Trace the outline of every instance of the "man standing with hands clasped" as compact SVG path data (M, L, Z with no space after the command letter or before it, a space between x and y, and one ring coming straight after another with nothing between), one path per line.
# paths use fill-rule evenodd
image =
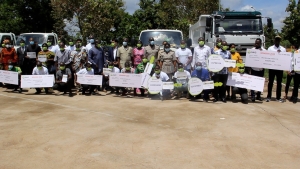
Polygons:
M267 97L266 102L270 102L271 101L272 91L274 80L276 75L277 84L276 95L276 100L281 103L283 103L283 101L281 98L281 90L282 86L283 70L277 70L269 69L269 78L268 89L268 93ZM269 51L286 52L286 49L284 47L280 46L280 42L281 38L278 34L276 37L275 35L274 45L268 48L268 52ZM289 59L291 58L286 58Z

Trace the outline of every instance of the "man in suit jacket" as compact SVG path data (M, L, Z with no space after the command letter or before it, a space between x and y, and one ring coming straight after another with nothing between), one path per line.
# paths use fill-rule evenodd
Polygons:
M117 57L118 45L118 41L119 43L118 39L113 39L111 42L111 48L110 46L109 51L111 58L110 56L110 61L113 62L117 61Z
M26 52L27 54L25 43L26 42L22 39L20 42L20 46L17 50L18 60L18 64L21 69L21 70L25 70L26 67L28 67L25 63L24 65L24 60L25 56L27 56Z

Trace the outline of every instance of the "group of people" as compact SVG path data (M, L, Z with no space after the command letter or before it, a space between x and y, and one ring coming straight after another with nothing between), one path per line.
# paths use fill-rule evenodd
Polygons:
M229 100L236 102L236 95L240 93L242 102L248 104L248 89L226 86L228 76L233 72L240 73L247 73L255 76L264 77L264 69L260 68L245 68L243 61L234 44L227 44L227 42L219 38L217 39L215 48L211 48L205 44L204 38L200 37L198 40L199 45L193 48L193 52L188 48L185 41L181 41L180 47L173 51L167 41L162 42L163 48L155 44L154 37L149 38L149 45L144 45L139 39L134 48L129 46L127 37L123 39L120 45L118 39L112 39L110 47L103 47L100 41L89 35L87 45L83 46L83 40L78 38L75 42L70 39L67 45L60 38L58 45L54 46L51 40L41 46L37 45L32 37L29 41L30 44L26 47L24 39L20 41L20 47L16 50L10 44L10 39L3 40L0 56L0 70L16 71L21 75L40 75L55 74L55 84L51 89L62 91L65 93L69 92L69 96L72 96L72 87L79 86L82 94L96 94L96 91L108 91L125 96L129 93L129 89L122 87L113 87L109 86L109 75L103 74L103 68L108 68L114 73L143 73L148 62L154 64L153 68L150 74L152 77L160 79L165 82L170 81L174 81L174 91L170 92L170 95L179 98L184 95L188 98L195 99L202 97L205 102L211 100L214 102L221 101L225 103ZM297 102L300 77L300 72L293 72L293 58L286 58L291 60L291 68L288 72L288 78L285 98L281 99L281 84L283 75L283 71L279 70L269 70L269 76L268 93L266 99L267 103L271 100L273 83L275 76L277 81L276 100L282 103L287 97L289 84L292 78L294 79L294 89L290 100L295 103ZM221 56L222 58L236 60L239 66L230 68L224 67L220 72L208 72L208 57L212 54L216 54ZM215 85L213 91L205 90L199 96L193 96L188 93L188 80L193 77L197 77L203 81L208 81L213 80ZM77 74L103 75L103 83L101 87L99 86L78 84L76 78ZM267 49L271 51L286 52L286 49L280 45L280 37L276 36L274 40L274 45ZM261 92L251 91L251 99L253 102L257 100L262 101ZM253 49L262 50L267 50L262 47L262 42L259 38L255 40ZM143 87L139 89L133 89L134 97L140 92L143 97L146 91ZM46 56L46 60L39 60L40 55ZM19 85L13 89L23 92ZM42 89L36 89L36 94L42 93ZM45 92L49 92L49 88L44 88ZM294 50L291 52L298 52L298 50ZM211 94L212 100L208 95Z

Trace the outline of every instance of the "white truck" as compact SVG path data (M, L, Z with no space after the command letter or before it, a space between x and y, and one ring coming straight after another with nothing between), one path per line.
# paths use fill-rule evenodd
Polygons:
M16 43L16 37L14 33L0 33L0 37L1 43L2 44L4 40L8 38L9 40L10 38L11 44L12 45L14 45L15 47Z
M54 46L58 44L58 37L56 33L23 33L18 37L17 44L19 47L20 43L20 42L22 38L25 42L26 47L28 44L29 46L29 39L32 38L36 41L39 46L42 46L43 43L48 43L46 42L50 39L52 41L52 45Z
M228 44L233 43L237 45L238 51L243 58L243 61L245 61L246 50L254 46L255 39L259 38L262 39L262 45L265 46L265 36L264 36L262 20L263 18L267 18L267 25L270 29L273 26L271 18L266 17L262 17L260 12L256 11L251 12L241 11L225 12L217 11L212 14L208 15L201 15L198 22L193 25L190 25L189 32L189 36L188 45L192 47L192 48L198 45L198 38L202 36L205 40L206 45L212 48L216 47L216 39L219 38L226 41Z
M160 46L161 50L163 47L162 45L163 41L167 41L170 45L171 46L171 50L175 51L180 45L181 40L183 40L183 36L182 32L178 30L160 29L148 29L150 30L145 30L141 31L139 38L139 40L141 40L144 46L147 46L149 43L149 38L152 37L154 38L155 44L156 45Z

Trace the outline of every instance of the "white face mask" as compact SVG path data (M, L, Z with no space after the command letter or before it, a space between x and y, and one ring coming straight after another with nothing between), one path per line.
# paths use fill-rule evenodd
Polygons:
M12 46L8 44L5 45L6 48L10 48Z
M10 65L8 67L10 71L13 67L13 65Z

